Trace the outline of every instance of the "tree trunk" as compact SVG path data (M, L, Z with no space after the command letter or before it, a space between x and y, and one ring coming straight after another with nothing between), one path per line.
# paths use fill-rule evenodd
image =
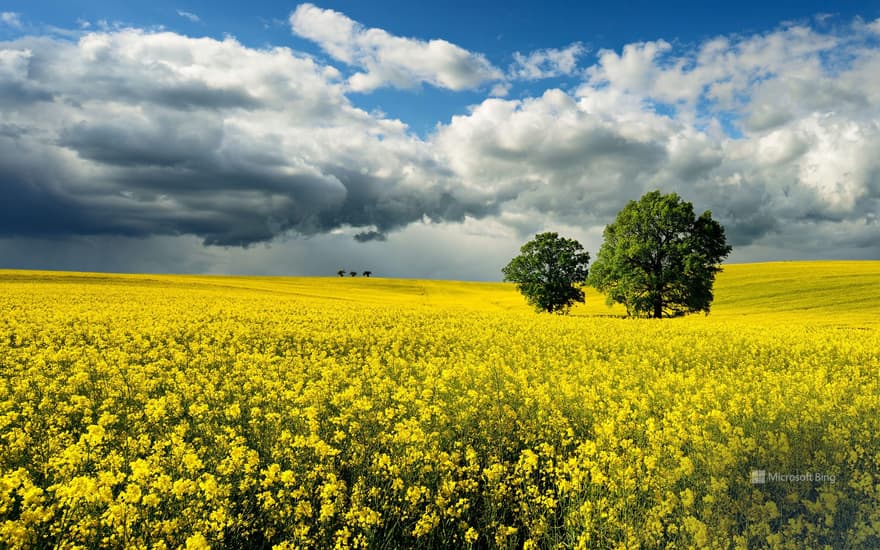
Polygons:
M655 293L653 297L653 313L652 317L656 319L661 319L663 312L663 292L665 285L663 282L662 251L654 260L653 271L653 282L655 286Z

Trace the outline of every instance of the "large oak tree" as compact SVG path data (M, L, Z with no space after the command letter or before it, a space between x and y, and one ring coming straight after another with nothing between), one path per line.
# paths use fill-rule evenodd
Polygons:
M603 244L591 269L589 281L592 286L606 294L609 304L616 302L625 305L629 315L658 318L696 312L709 312L712 300L715 275L721 270L720 264L732 250L726 242L724 228L712 219L710 210L696 217L692 204L684 201L675 193L663 195L657 190L646 194L638 201L630 201L617 216L616 220L605 228Z

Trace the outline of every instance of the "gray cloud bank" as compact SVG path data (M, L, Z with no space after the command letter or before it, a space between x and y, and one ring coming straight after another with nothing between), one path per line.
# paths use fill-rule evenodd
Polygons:
M880 256L880 24L856 21L837 31L819 32L808 27L788 26L762 35L718 38L677 51L666 41L630 44L618 52L600 50L576 91L549 90L536 97L513 100L489 98L443 124L427 139L411 134L404 123L357 109L347 95L354 85L335 68L285 48L252 49L228 37L223 41L132 29L83 34L76 42L43 36L0 43L0 237L12 251L15 239L196 237L206 245L245 246L303 236L349 239L353 246L380 248L432 233L423 228L440 223L462 237L482 232L496 240L468 240L507 251L531 232L547 228L573 228L593 240L626 202L653 188L677 192L723 222L741 260L788 252L790 257ZM356 88L365 92L387 81L404 87L421 82L460 90L499 77L483 58L450 44L419 43L401 58L408 44L376 29L364 29L340 14L305 5L291 15L292 24L306 27L336 59L365 66ZM549 50L519 57L537 66L550 58ZM581 49L560 58L571 75ZM330 34L333 25L344 25L348 34Z
M84 35L77 43L33 37L0 45L2 125L0 135L0 179L5 199L0 207L0 235L109 234L136 236L193 234L203 238L206 244L245 245L267 241L287 231L309 236L349 225L382 234L427 216L438 221L462 221L464 214L483 216L493 212L495 197L461 185L427 144L409 135L401 122L374 117L354 107L343 94L337 71L283 48L253 51L232 40L193 39L174 34L128 30Z

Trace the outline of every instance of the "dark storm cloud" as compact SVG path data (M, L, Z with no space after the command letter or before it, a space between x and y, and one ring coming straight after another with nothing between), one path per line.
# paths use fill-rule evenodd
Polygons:
M334 179L305 171L293 174L245 172L206 161L189 168L180 168L153 153L138 158L128 149L124 167L118 166L124 158L118 154L104 153L115 165L97 174L95 180L72 182L64 177L64 170L50 165L30 168L26 171L3 160L13 153L0 144L0 170L4 192L0 234L13 235L115 234L133 236L192 234L202 237L206 244L244 246L269 239L294 228L306 233L318 230L317 212L340 202L346 193Z
M0 123L0 138L10 138L14 139L22 137L23 135L27 133L27 129L25 127L14 124Z
M45 39L29 39L2 45L6 72L12 75L5 99L16 103L0 129L0 166L4 187L4 218L0 223L0 235L197 235L208 245L247 246L286 234L315 235L343 227L368 228L357 235L357 242L380 241L390 232L427 217L437 221L462 221L466 215L481 217L495 211L490 195L463 189L452 172L430 153L426 144L408 137L401 123L374 118L351 106L339 87L335 71L281 49L265 51L250 50L233 41L195 40L168 33L151 34L127 30L115 33L86 35L76 44ZM25 95L24 89L45 90L39 94Z
M0 161L0 168L3 172L0 176L0 187L3 191L3 199L0 203L0 236L54 236L82 232L91 232L98 229L83 216L78 204L39 186L33 185L22 185L19 174L7 172Z
M263 104L243 90L233 89L213 89L200 82L190 82L188 83L180 83L172 87L155 89L149 94L142 94L143 99L149 99L166 107L186 110L197 109L214 109L218 110L231 108L254 109L258 108Z
M177 166L189 163L204 163L204 159L218 149L222 141L222 121L217 121L213 124L205 124L203 119L199 121L183 121L182 125L155 119L150 121L121 120L114 124L82 122L61 131L58 144L76 151L80 157L104 164L123 166L153 165L158 166Z
M0 79L0 107L7 109L11 109L39 102L47 102L53 100L53 96L49 92L15 82L4 82Z
M735 247L745 246L750 244L778 229L781 221L769 212L757 212L743 216L728 212L714 214L714 219L719 220L725 228L725 233L730 244Z
M461 189L432 186L409 186L401 185L393 179L369 176L342 166L328 166L323 169L335 177L346 189L345 199L338 209L327 211L320 217L322 230L326 231L346 224L359 227L374 226L382 233L401 228L424 217L439 221L462 222L466 215L481 218L498 212L499 196L469 193Z
M354 235L354 239L358 242L383 241L387 241L387 234L377 231L366 231Z

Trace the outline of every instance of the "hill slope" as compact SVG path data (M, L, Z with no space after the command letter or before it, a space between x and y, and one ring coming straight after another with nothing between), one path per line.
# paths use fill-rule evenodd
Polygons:
M878 317L880 313L880 261L802 261L727 265L718 278L713 313L741 315L755 314L804 313L812 315L842 315L851 319Z
M512 284L379 278L211 276L195 275L136 275L0 270L0 284L109 284L113 286L169 286L203 291L230 290L277 294L280 299L348 301L352 303L402 305L489 310L530 311ZM832 325L878 325L880 316L880 261L794 261L782 262L725 265L717 280L711 318L753 317L771 320L794 319ZM587 303L573 309L573 316L622 316L623 307L606 307L603 295L587 288Z

